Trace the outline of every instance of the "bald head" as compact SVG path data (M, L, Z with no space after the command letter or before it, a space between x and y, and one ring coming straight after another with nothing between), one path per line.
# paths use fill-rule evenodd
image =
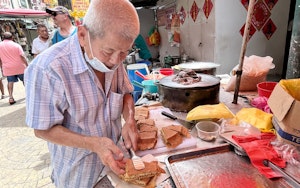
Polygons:
M3 38L6 39L12 39L12 34L9 32L4 32L3 34Z
M87 12L84 18L83 23L85 27L89 30L92 36L103 37L106 32L113 32L116 34L120 35L124 38L130 40L135 39L140 32L140 28L138 15L134 7L130 1L126 0L92 0Z

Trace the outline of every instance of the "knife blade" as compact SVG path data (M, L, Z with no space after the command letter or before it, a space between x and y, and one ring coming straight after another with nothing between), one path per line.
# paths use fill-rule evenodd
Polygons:
M176 121L185 127L190 130L195 126L195 123L193 122L188 121L178 118L175 116L167 112L163 111L162 110L161 114L171 119Z

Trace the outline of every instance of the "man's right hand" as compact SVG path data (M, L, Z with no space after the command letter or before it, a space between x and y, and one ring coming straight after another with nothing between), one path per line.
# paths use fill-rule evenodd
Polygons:
M125 166L126 160L124 159L124 155L122 152L115 144L112 140L106 137L85 137L85 142L90 146L86 146L92 151L96 153L99 157L104 165L109 167L115 174L120 175L125 173Z
M75 133L64 127L60 125L58 125L46 130L35 130L35 135L38 137L53 143L73 147L84 148L91 151L96 153L101 160L103 164L109 167L115 174L119 175L125 173L125 164L126 162L124 158L124 154L122 152L112 140L106 137L97 137L85 136Z

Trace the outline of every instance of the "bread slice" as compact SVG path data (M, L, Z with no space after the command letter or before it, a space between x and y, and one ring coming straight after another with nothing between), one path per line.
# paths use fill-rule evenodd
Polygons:
M146 188L155 188L156 186L156 181L158 176L157 175L153 177L152 177L150 181L149 181L145 187Z
M190 138L191 136L188 129L185 127L181 125L171 125L167 127L175 131L176 131L182 135L183 136Z
M145 187L150 183L151 179L155 177L155 176L152 177L140 179L131 179L127 180L127 182L133 184Z
M149 109L146 107L141 106L139 107L135 107L135 115L136 117L140 116L145 117L146 120L149 116Z
M141 186L147 188L154 188L156 187L156 183L157 175L155 175L155 176L147 178L139 179L131 179L127 181L129 183Z
M183 139L179 132L178 132L174 130L170 129L169 125L168 127L163 127L161 130L161 135L164 142L167 147L174 148L181 144L183 140Z
M139 143L137 144L138 148L138 150L142 151L147 150L153 149L156 145L157 141L156 139L155 142L151 143Z
M138 129L141 125L146 125L155 126L155 121L152 119L141 119L137 121L137 125Z
M138 149L142 151L144 150L153 149L155 146L157 142L157 131L152 131L148 132L141 132L137 133L139 134L139 139L137 145L138 145Z
M137 121L141 120L146 119L144 116L138 115L135 114L134 117L135 120Z
M140 132L138 133L139 137L139 138L138 142L141 143L152 143L156 141L157 139L157 132L153 131L149 132Z
M157 161L148 162L144 162L145 166L145 168L140 170L136 170L134 167L131 159L130 159L126 161L125 172L125 174L121 175L120 178L127 182L131 182L135 180L145 180L146 178L150 178L165 172L164 170L160 168Z
M145 124L143 124L139 126L139 132L153 132L151 131L157 132L158 130L158 128L157 127Z

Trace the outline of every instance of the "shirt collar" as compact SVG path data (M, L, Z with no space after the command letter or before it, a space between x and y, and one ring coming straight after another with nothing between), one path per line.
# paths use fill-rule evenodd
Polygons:
M71 60L73 68L73 73L75 74L79 74L89 70L89 68L86 62L82 52L80 44L78 38L77 34L75 33L74 35L70 36L69 48L71 49L71 53L70 51L71 56Z

